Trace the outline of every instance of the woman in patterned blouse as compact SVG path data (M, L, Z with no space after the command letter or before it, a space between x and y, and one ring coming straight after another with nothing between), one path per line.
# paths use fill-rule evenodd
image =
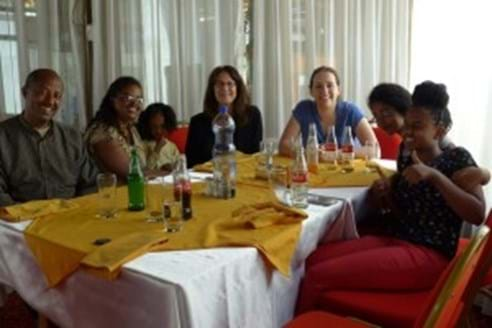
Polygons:
M388 290L419 290L431 288L456 252L462 222L466 221L477 225L483 222L485 211L485 203L481 186L477 185L470 190L466 190L451 180L467 167L476 167L476 164L468 151L460 147L442 150L439 144L449 125L450 115L447 108L449 97L444 85L426 81L416 87L412 96L412 106L405 115L405 126L403 132L403 141L398 161L398 173L393 176L391 181L384 179L376 181L370 191L386 195L389 223L385 234L367 235L359 239L332 243L320 246L308 259L306 265L306 274L300 292L297 311L302 313L315 307L320 293L330 290L371 289Z
M120 180L125 180L128 172L131 148L135 147L139 156L142 168L146 168L146 149L135 126L143 107L143 90L139 81L132 77L119 77L110 86L104 97L94 118L89 124L85 135L85 139L90 153L94 158L102 170L115 173Z

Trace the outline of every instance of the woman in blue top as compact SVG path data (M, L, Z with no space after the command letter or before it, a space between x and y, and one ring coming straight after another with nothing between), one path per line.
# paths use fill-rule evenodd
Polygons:
M314 100L304 100L298 103L293 111L292 115L284 130L280 141L279 150L282 155L291 155L291 139L302 133L303 143L305 146L307 139L309 126L312 122L316 125L318 141L320 143L324 143L326 139L326 133L329 126L335 126L335 131L338 143L341 144L343 130L345 126L351 126L352 130L361 145L369 141L376 143L376 138L374 132L358 107L351 103L339 100L340 92L340 81L337 73L332 67L321 66L314 70L311 76L309 86L311 94Z

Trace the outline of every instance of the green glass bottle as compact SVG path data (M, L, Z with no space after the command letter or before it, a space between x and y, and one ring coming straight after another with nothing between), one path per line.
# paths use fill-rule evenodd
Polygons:
M128 209L131 211L139 211L145 209L145 181L142 169L141 170L139 158L135 146L131 151L131 155L129 167L129 171L127 179L128 183Z

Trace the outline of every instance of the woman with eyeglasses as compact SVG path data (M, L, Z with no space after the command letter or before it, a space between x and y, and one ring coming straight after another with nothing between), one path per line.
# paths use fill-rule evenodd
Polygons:
M212 150L215 138L212 129L212 121L217 114L220 106L225 105L228 109L235 122L234 143L237 150L247 154L251 154L259 151L262 138L262 121L261 114L257 107L250 105L248 91L238 71L234 67L226 65L217 67L212 71L209 77L205 95L203 112L192 117L190 122L186 148L187 163L189 167L209 161L212 157Z
M143 90L140 82L132 77L124 76L117 79L111 84L103 99L95 116L89 124L85 134L85 139L90 153L103 171L113 172L122 180L126 179L128 172L131 148L136 147L142 168L146 168L146 152L145 146L135 126L138 121L139 116L143 108Z

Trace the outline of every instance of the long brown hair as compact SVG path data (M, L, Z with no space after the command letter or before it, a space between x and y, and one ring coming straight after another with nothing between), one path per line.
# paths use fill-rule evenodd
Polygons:
M214 88L217 79L220 74L224 72L228 74L234 81L236 85L236 97L233 102L232 107L232 115L237 125L243 126L249 121L250 100L248 91L242 78L237 69L229 65L215 67L209 77L204 100L204 112L213 117L217 114L220 105L215 97Z

